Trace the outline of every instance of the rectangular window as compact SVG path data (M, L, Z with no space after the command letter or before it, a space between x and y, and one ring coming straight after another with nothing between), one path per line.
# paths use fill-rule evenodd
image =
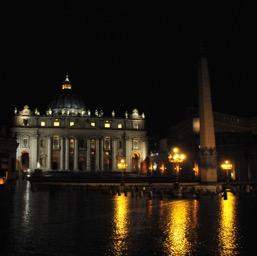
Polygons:
M95 127L95 122L91 122L91 126Z
M91 149L95 149L96 145L95 141L96 140L92 139L90 144L91 144L90 148L91 146Z
M58 136L54 136L53 139L53 147L54 149L58 149L59 147L59 137Z
M46 125L45 121L41 121L40 125L43 126L45 126Z
M28 138L24 138L23 141L23 148L27 148L29 145Z
M23 119L23 124L24 126L28 126L29 122L28 119Z
M44 139L40 140L40 146L44 148L45 146L44 140L42 140Z
M74 126L75 123L72 121L70 122L70 126Z
M82 138L80 138L78 142L79 148L80 149L85 149L86 147L86 141Z
M138 146L138 141L139 140L135 139L133 141L133 150L138 150L139 149Z
M110 150L110 138L108 137L109 138L105 138L104 141L104 149L106 150Z
M118 128L121 129L122 129L123 125L122 127L122 124L118 124Z
M106 128L110 128L110 123L105 123L104 126Z
M133 122L133 127L134 129L138 129L138 122Z
M60 126L60 122L58 121L54 121L53 125L56 127L56 126Z
M74 139L70 139L69 144L70 144L69 147L73 149L74 149Z

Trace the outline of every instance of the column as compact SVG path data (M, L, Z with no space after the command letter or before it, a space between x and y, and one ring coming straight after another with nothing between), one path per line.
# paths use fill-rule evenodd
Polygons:
M91 140L89 139L87 139L87 154L86 152L87 156L86 160L87 166L87 171L90 171L91 170L90 166L91 160L91 142L90 144Z
M39 154L38 143L38 136L39 135L35 134L30 137L30 145L29 145L32 150L33 150L35 154L30 154L29 157L29 165L30 171L34 171L32 170L36 169L37 165L38 158Z
M111 143L111 151L112 157L111 155L112 167L112 171L116 170L117 168L116 162L117 158L116 160L117 150L117 145L116 141L117 142L116 138L113 137Z
M95 155L96 159L96 163L94 164L96 164L95 168L97 172L99 169L99 138L96 138L96 151L95 149L96 157Z
M63 157L64 151L64 139L65 138L61 137L60 146L60 170L63 170L64 168L64 161Z
M52 145L52 141L51 136L48 136L47 139L47 170L51 170L52 169L51 166L52 157L51 153L52 151L51 149Z
M76 136L74 139L74 171L78 171L78 139Z
M125 150L124 155L126 159L127 166L127 170L131 170L131 157L132 147L132 143L130 138L126 137L124 140L125 144Z
M104 143L103 137L102 136L99 140L99 170L103 171L104 170L103 165L104 167L104 147L103 143Z
M65 156L64 154L65 162L65 170L69 170L69 137L66 137L65 140Z

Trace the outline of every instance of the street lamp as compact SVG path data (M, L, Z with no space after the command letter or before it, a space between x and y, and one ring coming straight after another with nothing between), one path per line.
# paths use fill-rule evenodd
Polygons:
M226 171L227 179L227 183L229 183L229 178L228 171L232 170L232 165L229 160L225 160L223 164L221 164L221 168Z
M169 162L173 163L175 166L175 184L174 184L177 188L179 184L178 180L179 172L180 169L179 164L183 162L184 161L186 157L183 153L179 153L179 148L175 147L175 149L174 147L172 151L168 156Z
M124 172L126 169L127 165L124 158L121 158L118 163L118 169L122 170L122 172L121 185L124 186Z

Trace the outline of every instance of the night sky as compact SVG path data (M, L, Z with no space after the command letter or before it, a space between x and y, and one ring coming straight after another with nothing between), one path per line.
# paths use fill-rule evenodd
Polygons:
M42 115L46 111L48 104L60 90L67 71L72 84L74 92L78 93L90 110L103 110L105 115L111 115L111 111L115 110L117 116L124 116L125 111L131 112L135 108L145 113L148 130L159 131L184 119L185 108L198 106L197 67L200 49L200 41L204 42L205 49L208 60L212 91L213 111L249 117L257 117L257 9L253 1L223 1L221 5L216 1L193 1L148 0L112 1L108 0L88 1L65 1L61 0L43 1L4 1L0 4L1 29L0 34L0 68L1 82L0 109L2 118L1 122L5 122L16 106L20 111L26 104L33 110L37 107Z

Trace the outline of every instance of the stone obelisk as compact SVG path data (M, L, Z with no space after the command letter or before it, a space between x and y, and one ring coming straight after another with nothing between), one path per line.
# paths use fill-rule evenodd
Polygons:
M200 56L198 69L199 75L198 79L199 101L199 107L200 129L200 158L199 165L200 175L200 179L202 183L217 183L217 157L216 150L215 135L213 115L212 105L211 90L209 75L208 62L202 47L201 48L201 56Z

